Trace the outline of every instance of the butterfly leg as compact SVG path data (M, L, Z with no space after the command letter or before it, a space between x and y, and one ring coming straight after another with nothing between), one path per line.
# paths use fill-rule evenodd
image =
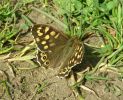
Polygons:
M82 99L83 100L84 99L82 95L82 90L84 90L90 92L94 95L99 99L100 99L98 95L95 91L84 85L83 86L84 77L84 73L88 71L89 69L90 68L86 68L85 70L81 72L75 73L72 71L71 76L73 77L70 77L71 81L72 81L71 84L69 83L71 85L73 92L75 95L77 99L81 100Z
M68 81L67 80L68 84L68 85L72 90L74 94L77 99L78 100L84 99L83 98L81 94L80 88L78 87L77 78L77 74L72 71L74 70L71 70L71 73L69 74L71 74L69 79L67 79Z

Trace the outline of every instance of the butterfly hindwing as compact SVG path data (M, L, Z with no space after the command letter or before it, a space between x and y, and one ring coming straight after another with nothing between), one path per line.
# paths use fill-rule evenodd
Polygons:
M57 75L62 76L67 76L73 67L78 64L81 63L81 62L83 58L84 48L83 50L84 46L83 48L83 43L79 41L74 40L72 47L73 49L74 50L70 51L71 56L68 58L66 60L64 64L59 70L59 74Z

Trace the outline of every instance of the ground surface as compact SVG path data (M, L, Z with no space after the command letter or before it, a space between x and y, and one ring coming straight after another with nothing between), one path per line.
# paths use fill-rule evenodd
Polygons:
M9 80L8 86L10 87L9 90L13 100L76 100L76 98L72 90L69 86L66 79L61 79L54 76L55 70L51 70L49 69L45 70L44 68L40 67L33 69L25 69L21 70L18 68L30 68L31 65L27 62L23 61L15 61L10 64L13 66L14 74L7 62L1 60L0 63L0 71L1 69L0 75L0 79L3 80ZM83 94L85 98L85 100L123 100L123 80L118 79L119 74L105 70L107 73L110 80L103 81L89 81L85 82L85 86L95 91L96 95L93 93L87 90L83 89L81 89ZM47 22L45 18L41 15L35 12L35 14L33 11L33 13L29 15L32 20L37 23L43 23ZM5 86L6 85L2 84L0 86L0 100L11 100L10 97L10 96L6 91ZM28 34L21 35L18 41L22 42L22 41L28 44L28 42L33 41L32 37L30 33L26 33ZM85 55L83 63L86 62L86 66L87 64L89 65L92 59L86 58L86 47L85 49ZM39 86L43 86L42 90L40 93L36 93L37 87ZM107 90L106 86L109 87L109 86L113 86L113 88L108 88ZM95 64L96 62L99 58L96 58L95 60ZM84 64L79 67L85 67L85 65ZM94 39L92 39L95 41L98 41ZM20 21L20 23L22 22L24 21ZM91 50L90 53L92 53ZM102 72L103 73L104 69Z

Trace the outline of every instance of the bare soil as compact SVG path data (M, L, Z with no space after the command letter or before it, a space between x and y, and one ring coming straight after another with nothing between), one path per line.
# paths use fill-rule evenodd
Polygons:
M10 91L11 92L7 92L7 88L6 88L4 83L1 83L0 86L0 100L12 100L10 99L17 100L77 100L76 96L75 96L73 91L70 87L67 80L64 78L62 78L62 79L55 76L54 77L55 70L47 69L40 67L32 69L18 69L21 68L30 68L32 65L29 63L25 61L17 61L11 62L11 63L13 70L12 72L12 70L6 61L2 61L1 59L0 64L0 80L7 80L8 91ZM105 70L106 72L106 74L110 80L106 80L96 81L87 81L85 82L85 86L94 91L95 91L95 94L85 89L82 89L81 87L82 94L85 98L85 100L123 100L123 81L119 74L109 71ZM100 58L94 57L96 58L90 57L85 57L93 52L89 49L89 52L85 46L85 54L83 62L83 64L79 66L81 67L85 67L90 66L90 63L96 64L99 59ZM42 15L38 13L34 12L29 15L31 19L35 22L39 24L48 22L48 19L47 19ZM21 34L18 41L24 43L25 43L26 46L31 41L33 41L33 39L30 33L26 33L28 34ZM38 94L36 91L39 86L41 87L41 90ZM94 40L96 42L99 40L91 39ZM102 74L104 74L105 73L103 70ZM20 21L20 23L22 22L24 21ZM18 46L16 47L20 47L21 48L22 47ZM96 74L99 75L99 73Z

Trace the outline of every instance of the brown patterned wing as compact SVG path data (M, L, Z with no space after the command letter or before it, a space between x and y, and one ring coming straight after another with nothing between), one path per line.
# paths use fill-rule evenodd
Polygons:
M65 76L69 76L68 75L72 68L78 64L80 64L83 58L84 52L84 48L83 44L78 38L74 38L72 41L72 45L73 46L69 47L69 51L67 52L65 53L67 53L64 59L62 60L64 61L63 64L61 64L59 71L58 76L63 76L61 77Z
M40 51L48 51L53 52L54 51L54 47L58 47L60 44L60 46L65 45L67 40L68 40L68 36L63 34L63 33L58 31L54 28L52 26L41 24L37 24L39 25L34 25L34 27L32 29L32 33L36 42L37 46Z
M43 25L42 24L38 25L35 25L32 29L32 33L36 42L38 49L37 60L40 65L45 67L46 68L48 67L53 68L57 68L59 69L58 74L60 76L67 76L71 69L71 68L75 66L75 65L80 63L83 57L83 45L81 41L76 37L71 38L61 32L58 31L52 27L47 25Z
M53 67L53 64L56 63L56 59L59 59L58 55L62 49L65 45L68 39L68 37L61 32L57 31L56 29L51 26L42 24L37 24L39 25L34 25L34 27L32 29L32 34L37 45L38 50L37 57L37 62L42 66L46 68L49 67ZM56 56L58 57L55 57Z
M68 76L69 73L74 66L80 63L81 63L82 59L83 59L84 51L83 43L77 39L75 38L73 39L71 39L67 41L65 46L60 49L53 52L52 54L52 52L46 53L48 52L43 52L39 51L38 56L38 61L41 62L42 62L42 63L45 68L49 67L52 68L56 68L57 66L58 70L58 76L62 77L64 76Z

